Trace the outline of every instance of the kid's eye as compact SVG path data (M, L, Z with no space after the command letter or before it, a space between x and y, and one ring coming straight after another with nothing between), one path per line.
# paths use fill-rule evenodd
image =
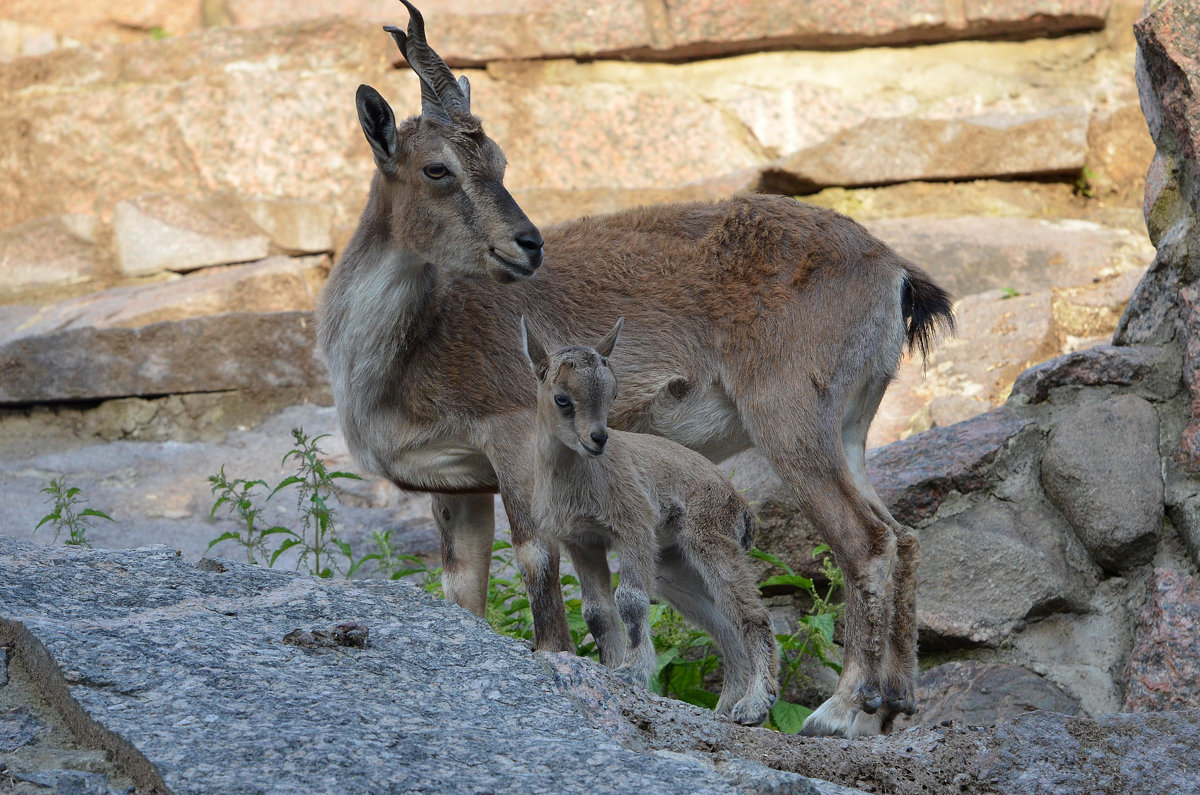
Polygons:
M447 168L443 165L439 164L435 164L424 167L423 172L428 177L435 180L443 178L449 173Z
M560 394L554 396L554 400L555 404L561 408L566 408L571 405L571 401L565 396Z

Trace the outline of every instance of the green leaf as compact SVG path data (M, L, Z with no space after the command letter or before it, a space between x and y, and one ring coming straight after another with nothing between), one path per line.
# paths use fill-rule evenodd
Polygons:
M813 711L804 706L781 700L776 701L770 710L771 719L780 731L787 734L797 734L803 726L804 721Z
M56 509L55 511L43 517L35 527L35 531L48 522L57 521L61 518L61 509Z
M282 526L274 526L263 531L259 535L262 537L275 534L286 534L296 539L301 537L289 528Z
M753 548L747 553L752 557L762 560L782 569L790 575L794 575L794 570L780 558L774 555L761 550L757 548Z
M496 540L493 544L493 552L496 552L513 548L512 547L512 544L506 541L502 540Z
M812 558L815 559L819 558L823 554L830 552L830 548L828 544L822 543L815 547L812 553Z
M209 542L208 546L206 548L206 552L219 543L228 540L235 540L242 541L239 533L232 531L228 531Z
M85 508L80 515L83 516L91 516L105 519L111 522L115 522L115 520L110 516L103 512L89 508Z
M685 690L677 692L677 697L681 700L691 704L709 709L714 709L719 699L718 695L699 688L689 688Z
M65 493L65 498L69 500L80 493L81 489L78 487L72 487Z
M810 590L813 586L812 580L800 575L789 574L785 575L778 575L766 578L760 584L760 588L771 586L791 586L801 590Z
M294 475L286 478L277 485L270 493L266 499L270 499L281 490L291 485L303 482L300 477Z
M268 565L273 567L279 556L292 547L301 543L299 539L295 538L288 538L282 542L279 548L275 550L270 559Z
M340 478L344 479L363 480L362 476L353 473L341 471L336 471L331 473L327 473L325 477L331 480Z
M827 642L832 644L835 624L835 619L833 615L829 613L823 613L819 614L800 617L800 623L813 628L818 631Z

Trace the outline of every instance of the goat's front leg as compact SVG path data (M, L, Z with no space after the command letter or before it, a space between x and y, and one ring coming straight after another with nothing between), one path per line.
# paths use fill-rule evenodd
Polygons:
M514 417L510 425L493 427L490 434L492 441L487 448L490 460L496 473L501 496L509 521L514 552L521 569L534 620L535 648L540 651L575 651L566 618L559 576L559 547L557 541L545 538L540 534L531 509L531 497L533 489L533 462L532 417Z
M564 542L563 546L567 551L580 582L583 617L598 647L601 663L609 668L615 668L624 662L626 644L622 621L614 600L611 576L604 546L600 544L587 544L576 542Z
M645 688L654 672L656 664L656 654L652 641L648 622L649 606L648 588L655 574L655 551L652 545L653 533L651 528L647 537L619 545L620 567L619 583L615 593L615 601L628 635L624 661L614 672L627 682L638 687Z
M480 617L485 615L487 590L495 527L494 510L494 496L490 494L472 494L460 495L432 494L432 511L440 540L442 568L442 581L445 597Z

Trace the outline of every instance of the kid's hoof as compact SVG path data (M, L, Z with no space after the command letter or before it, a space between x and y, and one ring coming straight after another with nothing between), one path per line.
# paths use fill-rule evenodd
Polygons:
M747 726L756 726L762 724L768 716L771 704L771 700L759 698L749 702L745 700L738 702L731 711L730 717L739 724Z
M623 681L632 686L642 689L646 689L650 676L634 666L623 665L613 669L613 673Z

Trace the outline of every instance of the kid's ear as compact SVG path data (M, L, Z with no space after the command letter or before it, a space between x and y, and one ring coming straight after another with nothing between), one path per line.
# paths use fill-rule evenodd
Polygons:
M595 348L600 355L605 358L609 357L618 339L624 322L624 318L620 317L611 331L597 344Z
M376 164L386 174L393 174L397 170L399 149L394 114L387 102L375 89L367 85L360 85L356 94L356 103L360 124L367 139L371 146Z
M548 368L548 357L544 346L529 327L524 314L521 318L522 347L534 373L539 382L544 379Z

